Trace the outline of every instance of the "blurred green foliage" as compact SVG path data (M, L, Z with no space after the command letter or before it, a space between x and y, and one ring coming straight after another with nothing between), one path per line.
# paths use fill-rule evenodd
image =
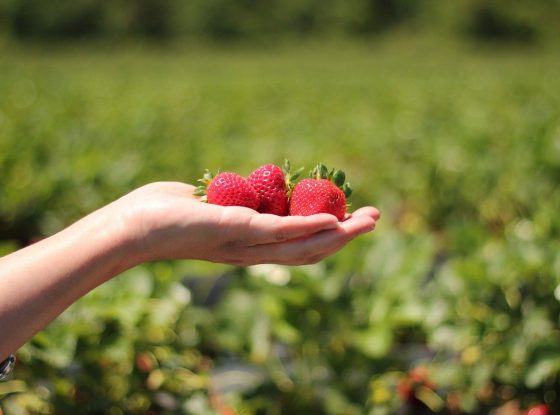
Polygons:
M556 0L458 0L453 2L404 0L213 0L120 0L116 1L72 0L4 0L0 5L0 34L21 39L64 39L99 38L111 41L124 38L145 38L163 40L182 38L225 40L268 40L307 36L364 37L403 28L410 31L432 33L445 36L464 36L485 41L511 41L529 44L560 39L560 29L557 23L560 16L560 6Z
M391 414L401 405L396 386L412 366L426 365L438 390L428 401L434 410L444 407L451 413L478 414L516 399L523 408L534 402L547 402L559 411L560 369L560 189L560 59L556 54L535 51L483 52L429 49L423 46L390 43L373 46L307 46L261 51L247 49L211 50L43 51L27 52L5 50L0 58L0 219L2 253L59 230L81 216L144 183L159 180L195 181L205 168L237 171L245 175L258 165L290 158L293 166L311 167L318 161L344 169L354 188L353 207L374 204L384 213L375 234L352 242L345 250L320 264L299 268L260 266L241 269L195 262L151 263L135 268L87 295L18 352L19 363L13 380L0 384L0 406L6 414L200 414L227 413Z

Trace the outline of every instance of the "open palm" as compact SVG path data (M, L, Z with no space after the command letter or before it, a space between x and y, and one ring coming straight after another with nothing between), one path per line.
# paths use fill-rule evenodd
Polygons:
M144 186L120 199L117 203L124 204L128 220L132 220L137 231L138 245L142 260L165 259L200 259L236 265L248 265L260 263L273 263L291 265L315 263L336 252L358 235L373 230L379 217L379 211L372 207L361 208L339 223L333 215L321 214L306 217L298 216L283 217L260 213L244 207L226 207L204 203L192 195L195 186L177 182L159 182Z

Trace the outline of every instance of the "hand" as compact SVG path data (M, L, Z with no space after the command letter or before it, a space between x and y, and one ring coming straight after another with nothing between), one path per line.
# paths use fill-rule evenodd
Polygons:
M268 263L299 265L317 262L340 249L353 238L374 228L380 213L373 207L361 208L340 224L333 215L323 214L306 217L282 217L264 214L243 207L224 207L203 203L193 196L194 186L180 183L164 182L144 186L101 208L59 232L32 245L0 258L0 327L10 327L10 336L0 342L0 360L18 348L79 298L107 280L144 261L162 259L199 259L237 265Z
M162 259L198 259L235 265L249 265L261 263L296 265L315 263L336 252L358 235L373 230L380 215L378 210L372 207L361 208L339 223L333 215L322 214L305 217L282 217L266 214L260 214L253 210L242 207L225 207L203 203L192 195L195 186L176 182L159 182L144 186L118 200L115 204L125 211L126 222L133 231L133 239L136 243L139 262Z

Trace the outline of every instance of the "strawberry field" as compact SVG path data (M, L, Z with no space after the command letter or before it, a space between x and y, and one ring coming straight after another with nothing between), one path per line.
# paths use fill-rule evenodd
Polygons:
M18 352L17 369L9 381L0 383L0 414L269 414L385 415L399 413L486 414L521 415L534 405L546 405L551 413L560 413L560 55L536 50L480 50L380 42L372 45L311 45L267 50L243 49L152 49L148 46L108 50L3 49L0 55L0 252L4 254L53 233L96 208L145 183L166 179L195 183L205 168L247 174L256 166L290 159L293 167L311 168L319 161L344 170L353 188L352 209L371 204L381 209L382 217L374 234L358 238L338 254L316 265L300 267L262 266L239 268L201 262L155 262L136 267L84 297ZM0 338L10 331L0 327Z

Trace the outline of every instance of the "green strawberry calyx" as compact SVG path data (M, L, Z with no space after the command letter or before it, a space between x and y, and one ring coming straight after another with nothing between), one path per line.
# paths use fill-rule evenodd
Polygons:
M207 202L207 191L208 187L214 178L215 176L210 170L206 169L205 170L202 178L197 180L200 184L197 186L193 192L193 196L199 196L201 202Z
M291 193L297 181L304 169L302 166L293 172L291 170L291 164L289 160L285 159L282 166L282 170L284 174L288 199L291 195Z
M309 177L317 180L321 179L325 179L330 181L342 191L347 199L352 195L352 189L350 183L346 182L346 176L343 170L333 169L329 170L324 164L320 163L319 162L309 174Z

